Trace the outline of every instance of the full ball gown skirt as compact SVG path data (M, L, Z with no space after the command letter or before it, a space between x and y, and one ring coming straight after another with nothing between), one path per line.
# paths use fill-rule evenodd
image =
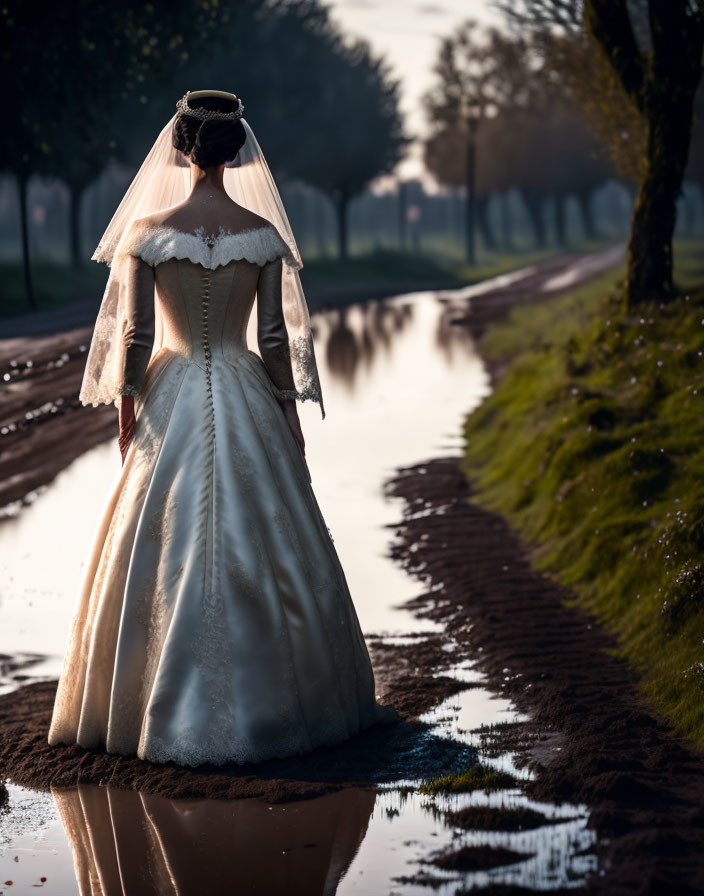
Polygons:
M390 721L393 710L375 703L373 670L342 569L312 489L308 468L294 440L277 399L278 392L264 361L246 347L246 325L256 292L261 346L269 345L272 371L280 346L280 262L237 256L205 267L180 253L164 252L147 268L147 250L134 261L153 276L165 328L163 346L137 375L136 416L135 436L95 535L71 629L49 735L49 743L73 743L161 763L172 760L183 765L246 763L306 752L320 745L338 743L378 721ZM149 281L142 297L137 272L134 331L145 330L147 339L128 339L126 370L139 368L139 345L151 347Z

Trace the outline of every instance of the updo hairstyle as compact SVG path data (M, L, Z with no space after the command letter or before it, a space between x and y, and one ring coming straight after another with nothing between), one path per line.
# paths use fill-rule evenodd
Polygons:
M241 120L231 121L214 119L202 120L178 110L172 132L172 142L174 147L185 155L195 164L202 169L219 166L233 159L246 141L246 133ZM221 112L233 112L239 108L238 101L216 96L207 96L202 98L188 99L188 105L193 109L203 109Z

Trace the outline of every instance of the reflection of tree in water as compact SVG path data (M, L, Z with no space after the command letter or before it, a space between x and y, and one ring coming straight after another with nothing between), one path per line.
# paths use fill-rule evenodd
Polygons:
M311 800L272 805L253 800L172 800L135 791L79 784L77 788L52 791L71 846L81 896L108 896L128 894L165 893L181 896L236 892L288 896L332 896L364 838L377 795L371 790L348 789Z
M360 360L360 349L354 334L347 320L348 310L345 309L331 313L331 324L325 349L328 368L333 376L342 381L352 390L354 385L355 374Z
M448 301L443 303L442 313L438 316L435 337L435 343L448 362L452 361L458 350L465 354L472 349L473 339L469 330L465 324L467 309L466 305L459 305Z
M370 364L380 345L389 350L394 338L400 333L412 317L412 306L408 304L401 304L385 301L379 301L369 303L361 309L363 317L363 326L362 339L365 346L365 356Z
M369 368L380 348L389 350L395 336L399 334L412 318L413 310L412 305L379 301L331 312L327 316L329 326L325 347L326 362L330 373L353 390L355 377L361 363Z

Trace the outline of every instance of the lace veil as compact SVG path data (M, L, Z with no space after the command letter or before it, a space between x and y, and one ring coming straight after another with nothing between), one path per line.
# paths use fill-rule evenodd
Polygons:
M79 397L83 405L118 402L123 385L120 373L121 331L126 320L124 263L128 233L134 221L185 201L190 191L190 163L171 144L175 114L164 127L125 194L92 256L93 260L106 262L111 268L93 334ZM294 382L300 401L311 400L318 403L324 417L324 411L307 305L300 280L301 258L277 187L255 135L245 119L241 119L246 133L246 141L239 154L239 165L225 168L224 187L234 201L266 219L274 226L290 250L283 259L282 304L289 341ZM153 355L160 349L164 334L157 304ZM256 305L247 331L250 335L256 329ZM255 351L256 343L249 334L249 346Z

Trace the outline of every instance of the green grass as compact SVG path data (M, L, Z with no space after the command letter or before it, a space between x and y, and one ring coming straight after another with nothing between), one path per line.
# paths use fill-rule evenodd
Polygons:
M462 771L450 774L424 782L419 789L421 793L428 795L464 793L480 790L491 791L515 787L517 786L517 779L509 773L492 768L482 764L476 764Z
M684 289L691 288L704 283L704 246L701 239L686 238L676 240L673 248L675 267L675 278L679 286Z
M625 311L613 273L563 298L519 308L486 335L483 348L488 357L513 360L494 393L467 419L465 468L483 504L504 514L533 548L534 564L569 587L577 603L617 636L619 653L641 671L644 689L658 710L684 735L704 747L704 395L704 289L692 289L692 283L704 279L701 249L678 245L677 280L691 291L665 306L647 306L632 314Z

